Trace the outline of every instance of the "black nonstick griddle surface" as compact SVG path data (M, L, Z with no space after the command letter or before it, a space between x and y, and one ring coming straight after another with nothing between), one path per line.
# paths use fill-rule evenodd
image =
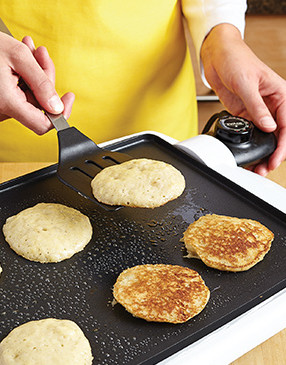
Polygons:
M0 238L0 261L3 271L0 281L0 341L15 327L28 321L50 317L71 319L80 326L91 343L95 364L154 364L199 339L286 287L286 218L284 214L185 154L158 137L151 134L137 136L109 146L110 149L126 152L135 158L144 157L161 160L172 164L182 172L186 179L186 189L181 197L157 209L122 208L117 211L107 211L89 201L59 182L56 176L56 164L0 185L0 222L1 228L8 217L40 202L58 202L75 208L89 216L94 230L93 238L85 249L68 260L55 264L42 264L28 261L14 253L5 241L1 229ZM147 322L133 317L118 304L112 305L112 287L120 272L136 264L176 264L191 268L199 272L210 289L211 297L206 307L200 314L184 324L177 325ZM274 232L275 238L270 251L261 262L248 271L239 273L229 273L208 268L200 260L183 258L186 253L180 239L190 223L208 212L258 220Z

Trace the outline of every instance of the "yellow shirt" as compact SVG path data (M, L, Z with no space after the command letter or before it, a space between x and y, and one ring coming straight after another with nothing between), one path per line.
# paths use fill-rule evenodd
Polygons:
M161 132L179 140L189 138L197 133L197 112L194 80L190 58L184 35L180 2L175 0L87 0L83 1L59 0L43 0L39 2L30 0L0 0L0 16L16 39L20 40L26 35L31 35L36 46L45 45L56 66L56 90L61 95L68 91L74 92L76 97L69 123L98 143L137 132L152 130ZM38 136L14 120L10 119L0 123L0 161L57 161L57 137L54 129L43 136Z

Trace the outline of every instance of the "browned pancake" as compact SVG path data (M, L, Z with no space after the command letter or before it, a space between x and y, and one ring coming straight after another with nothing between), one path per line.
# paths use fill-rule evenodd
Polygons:
M209 299L210 293L201 276L195 271L188 268L175 265L167 265L161 264L153 265L149 264L147 265L140 265L127 269L120 274L114 286L113 294L117 302L124 306L126 310L135 316L149 321L179 323L185 322L202 311Z
M196 221L190 225L184 234L183 240L190 256L200 258L206 265L220 270L233 271L243 271L247 270L263 259L266 253L269 251L274 235L271 231L260 223L250 219L243 219L212 214L201 217Z

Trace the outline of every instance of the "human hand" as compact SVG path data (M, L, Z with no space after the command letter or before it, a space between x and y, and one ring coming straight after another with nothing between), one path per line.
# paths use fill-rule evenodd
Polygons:
M63 113L67 119L70 115L74 97L73 93L67 93L60 99L55 90L55 67L45 47L40 47L36 49L32 40L30 37L25 37L21 43L10 36L0 32L0 121L10 118L14 118L33 131L40 135L45 133L53 127L51 123L42 111L42 109L54 114ZM29 87L22 90L18 84L20 76Z
M212 88L218 96L225 107L231 114L243 117L253 121L257 127L266 132L275 132L277 139L277 148L267 161L263 161L252 169L257 173L264 176L271 170L275 169L286 157L286 81L258 59L242 39L239 31L233 26L229 24L220 24L212 29L202 45L201 54L202 61L206 78Z

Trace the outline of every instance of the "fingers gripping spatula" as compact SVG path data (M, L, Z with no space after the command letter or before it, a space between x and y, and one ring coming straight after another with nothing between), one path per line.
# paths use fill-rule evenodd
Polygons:
M57 171L57 175L61 182L62 182L83 196L95 202L100 205L105 209L110 210L116 209L116 207L110 207L100 203L93 197L91 186L91 180L100 170L113 164L118 164L132 159L129 155L117 152L113 152L101 148L90 139L74 127L70 127L65 118L62 114L56 115L45 112L45 113L54 126L57 132L59 147L59 158ZM0 17L0 31L12 36L12 35ZM21 80L21 86L28 86Z

